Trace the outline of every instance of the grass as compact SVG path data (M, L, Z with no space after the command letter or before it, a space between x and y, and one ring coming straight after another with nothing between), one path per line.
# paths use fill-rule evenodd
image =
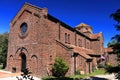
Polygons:
M68 77L72 78L75 79L76 78L80 78L78 79L82 78L86 78L88 76L84 75L73 75Z
M105 70L103 69L96 69L98 70L94 70L92 73L83 75L75 75L69 77L76 78L85 78L97 75L106 74Z
M67 77L63 77L57 78L59 77L48 76L50 77L45 77L41 79L44 80L73 80L73 78Z
M93 76L97 75L106 74L105 70L103 69L99 69L95 70L91 73L86 76Z
M98 70L94 70L91 74L81 75L75 75L69 76L62 78L57 78L52 76L48 77L45 77L41 79L43 80L52 80L50 79L55 80L71 80L78 79L85 78L97 75L106 74L105 70L103 69L96 69Z

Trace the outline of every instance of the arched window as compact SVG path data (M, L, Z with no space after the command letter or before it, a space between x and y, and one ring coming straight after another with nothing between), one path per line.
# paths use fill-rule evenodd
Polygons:
M66 43L70 44L70 34L65 33L65 43Z
M70 34L68 34L68 44L70 44Z
M80 39L78 39L78 46L81 47L82 47L82 40Z
M65 33L65 43L67 43L67 33Z
M20 25L21 35L24 36L26 32L28 27L27 24L28 23L22 23L21 27Z

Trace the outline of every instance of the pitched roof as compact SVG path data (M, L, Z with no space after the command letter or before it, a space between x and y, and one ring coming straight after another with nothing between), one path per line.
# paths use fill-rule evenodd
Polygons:
M104 48L104 52L113 52L113 51L112 47L108 47L110 48Z
M93 59L87 54L86 53L86 52L82 50L78 47L75 47L74 50L75 53L77 53L87 59Z
M92 55L96 55L94 51L90 49L85 49L87 48L75 46L74 49L78 49L77 50L85 52L87 55L91 54Z
M100 32L96 34L91 34L90 37L92 39L97 39L102 36L102 32Z
M90 37L92 39L98 39L100 35L98 34L91 34Z
M77 53L86 59L92 59L89 55L89 54L93 54L93 52L94 51L83 48L78 47L74 45L66 44L58 40L55 40L59 43L61 43L59 44L69 49L72 49L73 51L73 52Z

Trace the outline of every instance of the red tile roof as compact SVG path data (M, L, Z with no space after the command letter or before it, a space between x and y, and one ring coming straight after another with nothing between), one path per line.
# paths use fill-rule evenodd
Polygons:
M110 48L104 48L104 52L113 52L113 51L112 47L108 47Z
M87 53L85 52L79 48L77 47L75 47L74 50L75 53L77 53L87 59L92 59L89 55L85 54Z
M91 34L90 37L92 39L98 39L100 35L99 36L99 32L98 34Z
M74 45L66 44L58 40L55 40L58 42L62 45L68 48L68 49L72 49L73 51L73 52L77 53L82 56L86 59L91 59L93 58L88 55L98 55L96 54L95 53L93 50L84 48L85 47L78 47Z

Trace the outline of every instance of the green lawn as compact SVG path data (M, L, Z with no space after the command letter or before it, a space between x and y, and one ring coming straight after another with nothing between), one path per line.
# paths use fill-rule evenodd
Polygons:
M97 69L99 70L94 70L92 73L87 75L88 76L93 76L102 74L106 74L105 70L103 69Z
M102 74L106 74L105 70L103 69L96 69L98 70L94 70L92 73L83 75L74 75L69 77L71 77L84 78L91 76L99 75Z
M106 74L104 69L96 69L98 70L94 70L91 74L83 75L75 75L64 77L66 78L61 80L64 80L72 80L76 78L78 79L83 78L85 78L93 76L102 74ZM49 76L51 77L44 77L43 80L52 80L50 79L55 80L59 80L61 79L53 77Z

